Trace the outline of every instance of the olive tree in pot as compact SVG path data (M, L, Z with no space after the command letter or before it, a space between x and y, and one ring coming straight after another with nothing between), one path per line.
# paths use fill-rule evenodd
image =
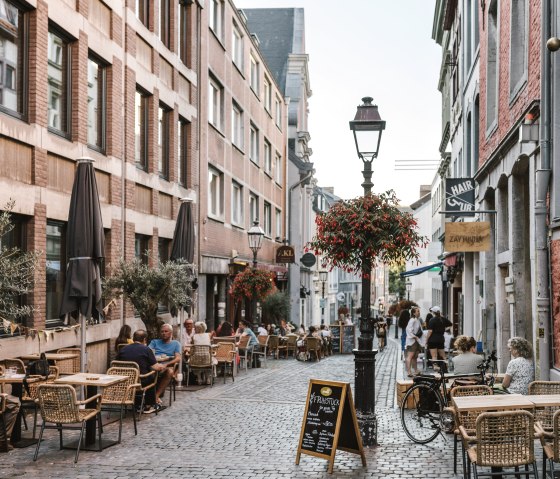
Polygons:
M276 291L265 297L261 304L264 322L279 325L282 319L288 319L290 302L288 294L286 292Z

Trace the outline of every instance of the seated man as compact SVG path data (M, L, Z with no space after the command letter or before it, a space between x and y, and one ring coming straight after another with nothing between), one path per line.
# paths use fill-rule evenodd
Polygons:
M153 370L158 372L167 369L163 364L158 364L152 350L146 346L147 339L147 335L146 331L140 329L135 332L133 336L133 343L122 348L117 355L117 360L124 361L132 361L138 364L140 373L142 375L146 374ZM146 391L144 413L151 413L163 407L156 403L154 387ZM153 381L152 377L142 379L142 386L144 387ZM141 398L137 396L136 401L136 407L139 408Z
M181 346L178 341L172 339L172 326L168 324L164 324L161 326L160 333L161 339L153 339L148 346L149 348L153 350L156 356L166 355L170 359L161 363L166 367L160 374L158 380L158 384L156 392L156 403L161 405L161 399L167 387L174 377L175 365L180 363L181 357Z
M238 330L239 330L242 336L249 336L249 340L247 344L247 348L253 358L252 351L255 345L259 344L257 338L255 334L250 327L248 322L244 320L239 320L239 326ZM237 344L239 347L239 342ZM253 365L256 366L256 364Z
M2 428L0 428L0 452L6 452L14 448L9 442L13 428L15 424L16 418L20 408L20 402L18 398L10 394L2 393L0 396L5 397L6 403L5 410L3 414L3 418L6 429L7 436L5 438L4 436Z

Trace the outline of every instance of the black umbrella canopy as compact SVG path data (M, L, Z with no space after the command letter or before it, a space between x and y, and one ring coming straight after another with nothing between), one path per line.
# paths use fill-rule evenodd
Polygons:
M173 240L170 259L174 261L181 259L193 264L194 258L195 236L194 225L194 221L191 202L187 200L182 200L176 223Z
M94 307L101 312L101 286L100 263L104 255L104 239L102 218L95 173L91 159L79 159L74 181L70 205L67 229L67 249L68 261L65 288L60 312L61 316L74 311L78 311L87 318L91 318L91 314Z

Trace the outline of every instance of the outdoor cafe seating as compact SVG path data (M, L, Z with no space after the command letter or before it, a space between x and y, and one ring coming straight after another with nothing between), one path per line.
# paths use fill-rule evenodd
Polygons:
M144 409L145 404L146 392L151 389L155 389L157 385L157 372L153 370L145 374L138 374L138 381L140 385L137 389L136 394L141 394L140 408L139 406L136 416L139 422L141 419L141 413ZM139 367L137 363L130 361L125 361L113 360L111 363L111 368L133 368L139 371ZM156 415L159 413L156 409Z
M267 363L266 363L268 352L268 348L269 336L261 336L257 336L258 344L254 345L252 352L253 358L263 358L265 368ZM252 359L255 360L257 359Z
M189 358L187 364L187 388L189 384L189 377L191 371L200 373L205 372L209 372L210 383L213 387L215 368L211 347L206 345L191 345L189 353Z
M235 343L229 342L218 342L214 354L217 361L217 368L223 371L224 385L226 382L228 368L231 372L232 381L235 381L235 371L236 351L236 347Z

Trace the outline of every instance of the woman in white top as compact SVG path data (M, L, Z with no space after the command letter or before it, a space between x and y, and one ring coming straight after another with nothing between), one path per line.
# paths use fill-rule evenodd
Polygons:
M508 347L510 350L512 358L508 364L502 384L510 393L528 394L528 386L534 379L534 369L532 347L530 343L525 339L520 337L513 337L508 340Z
M211 346L211 340L210 336L206 331L207 327L205 323L201 321L195 323L195 333L193 337L193 345L204 345Z
M454 374L466 374L479 372L478 367L482 362L483 360L482 356L475 354L476 348L476 340L472 337L468 337L460 334L455 341L455 347L459 352L460 354L453 358Z
M408 377L412 377L420 373L417 368L418 355L422 350L421 338L423 334L422 326L419 319L420 315L420 309L417 307L411 307L411 317L406 327L406 358L405 360Z

